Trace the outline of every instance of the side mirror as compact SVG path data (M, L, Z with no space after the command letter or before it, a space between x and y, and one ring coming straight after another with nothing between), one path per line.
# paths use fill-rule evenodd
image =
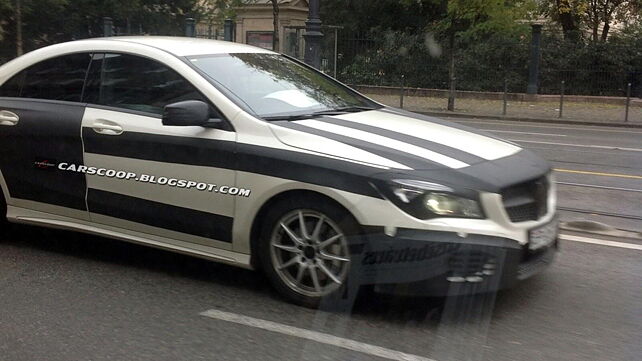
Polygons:
M210 106L204 102L197 100L189 100L175 103L169 104L164 107L162 118L162 124L168 126L202 126L210 120Z

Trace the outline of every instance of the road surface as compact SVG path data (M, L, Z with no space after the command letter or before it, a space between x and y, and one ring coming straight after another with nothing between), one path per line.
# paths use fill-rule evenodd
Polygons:
M442 300L436 299L383 297L369 293L360 296L351 311L332 313L296 307L281 301L260 274L198 259L88 235L16 225L13 235L0 237L0 360L385 360L396 359L445 361L458 360L635 360L642 354L642 294L640 285L642 241L638 239L565 232L557 260L548 270L513 289L490 295ZM564 220L588 218L630 230L641 231L642 175L642 130L457 119L461 123L481 128L530 148L553 162L559 186L561 208L595 211L596 215L567 211L562 214Z

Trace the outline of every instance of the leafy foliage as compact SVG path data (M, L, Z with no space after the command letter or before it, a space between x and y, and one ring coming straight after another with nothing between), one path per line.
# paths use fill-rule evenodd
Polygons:
M103 36L102 17L112 17L117 32L174 35L184 34L184 19L188 16L199 16L197 0L54 0L21 0L22 20L23 24L22 28L25 51L59 42L90 37ZM15 57L16 22L15 0L0 0L0 55L0 59Z
M440 19L436 24L438 28L447 33L455 32L464 37L477 37L493 33L502 32L513 32L522 29L524 25L518 21L527 20L535 15L536 3L531 0L497 1L498 0L450 0L446 2L446 9L445 16Z
M350 83L399 85L404 74L406 86L448 89L449 59L454 50L456 87L465 90L502 91L505 78L510 91L523 92L526 86L530 38L529 21L542 15L563 28L563 36L555 32L546 31L542 40L540 87L544 92L557 92L561 80L566 80L568 92L579 94L606 95L622 95L627 82L642 77L642 0L380 0L374 1L352 0L321 0L321 17L325 25L341 25L338 41L339 78ZM225 18L234 18L239 7L257 0L19 0L22 5L23 39L25 51L58 42L102 35L102 19L106 16L112 17L117 33L179 35L184 34L184 19L189 16L209 22L220 22ZM0 64L16 55L16 0L0 0ZM606 18L625 27L616 31L608 31L597 40L593 33L595 21L600 23L599 34L605 33ZM334 36L326 36L325 49L334 49Z
M197 3L198 12L202 15L200 16L209 23L221 23L226 19L235 19L238 12L238 8L249 4L256 3L257 0L205 0Z
M545 31L542 43L542 56L540 69L540 89L546 92L559 92L561 80L565 80L567 92L578 94L601 95L624 95L626 83L642 77L642 48L640 44L640 16L630 8L625 18L630 27L611 35L610 41L599 44L584 40L580 32L590 0L503 1L485 0L445 0L426 1L404 0L396 6L404 11L411 9L421 17L409 16L407 24L399 23L399 11L387 8L392 2L380 1L364 10L370 16L354 18L339 43L340 55L339 76L343 81L357 84L400 85L403 73L405 86L445 89L449 87L449 57L455 51L455 87L461 90L502 91L506 80L509 91L524 92L527 84L531 34L528 20L536 18L543 12L553 21L563 23L563 16L570 15L571 23L564 37L553 31ZM344 10L339 7L340 0L325 0L326 18L335 16L342 20L344 12L353 13L363 4L357 1ZM614 1L630 4L636 1L596 0L610 4ZM545 7L538 7L538 3L544 3ZM380 23L373 23L375 17Z
M642 14L642 0L543 0L540 5L542 14L561 25L567 40L578 41L585 36L584 29L590 30L590 39L595 42L600 41L606 41L610 32L611 26L617 23L627 23L631 20L635 20L639 21Z
M559 93L561 81L565 81L568 94L624 96L627 82L635 82L642 78L642 27L632 27L614 35L607 43L579 43L561 36L557 33L544 32L542 42L542 55L540 69L540 90L544 93ZM448 59L451 49L445 47L439 56L431 56L430 43L425 40L431 36L411 35L398 31L375 31L370 34L372 39L376 39L371 47L348 60L343 59L339 76L343 82L358 84L400 86L403 73L405 85L411 87L448 89ZM456 87L460 90L483 91L502 91L505 79L510 92L524 92L527 84L530 37L528 30L521 33L497 33L481 38L462 38L457 42L456 75ZM436 38L437 44L448 44L444 36Z
M341 77L345 82L360 84L400 85L401 75L405 76L405 86L443 89L448 88L448 60L451 49L441 47L439 43L448 43L444 36L434 39L432 34L420 35L412 35L389 31L370 34L379 39L374 47L367 52L358 55L341 70ZM461 40L458 44L459 49L456 65L457 89L500 91L503 87L503 79L507 78L511 87L516 88L523 79L527 71L528 47L530 38L517 36L503 36L498 34L489 36L483 41L472 39Z

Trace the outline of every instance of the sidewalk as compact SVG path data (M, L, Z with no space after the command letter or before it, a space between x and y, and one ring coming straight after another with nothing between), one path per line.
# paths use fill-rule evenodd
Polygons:
M455 112L447 112L447 98L404 96L404 109L439 116L493 118L503 118L513 120L586 124L623 126L642 127L642 108L640 100L632 100L632 105L629 109L629 122L625 123L625 109L623 105L584 102L564 102L563 118L559 119L559 102L547 102L508 101L507 106L507 113L505 117L502 116L503 100L455 99ZM364 94L369 97L386 105L399 107L400 96L396 95Z

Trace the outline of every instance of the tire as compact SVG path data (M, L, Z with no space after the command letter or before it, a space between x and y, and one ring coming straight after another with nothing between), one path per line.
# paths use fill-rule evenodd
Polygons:
M308 196L300 198L283 200L273 205L262 223L258 251L262 269L277 292L292 303L311 308L318 308L322 300L342 294L348 278L350 267L349 236L360 235L361 230L354 217L345 210L322 197ZM303 234L301 224L306 225Z

